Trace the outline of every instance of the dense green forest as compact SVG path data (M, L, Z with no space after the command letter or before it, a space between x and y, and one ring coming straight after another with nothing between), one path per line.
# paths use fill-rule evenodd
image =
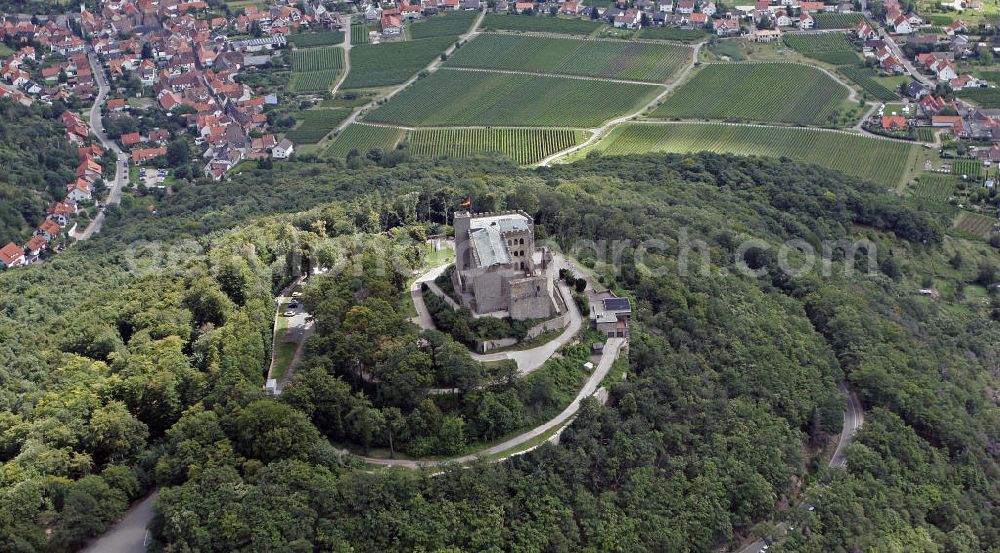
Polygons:
M67 185L73 181L77 160L77 152L65 138L65 129L56 119L63 108L44 106L38 103L29 108L5 99L0 101L0 245L13 241L21 243L44 217L45 209L51 201L64 199Z
M195 551L714 551L754 533L774 534L772 521L790 519L793 531L771 551L1000 551L1000 424L998 418L1000 339L996 249L949 235L940 221L863 182L812 166L711 154L592 158L571 165L527 171L502 160L412 161L400 153L321 162L311 159L244 171L229 182L186 185L148 211L148 199L128 196L112 211L101 235L41 265L0 274L0 462L0 550L71 551L120 516L129 500L161 488L152 530L156 551ZM451 469L438 476L399 469L370 470L339 448L395 447L410 455L445 455L524 425L559 401L560 381L509 384L491 392L472 391L490 370L462 358L451 336L423 334L431 350L413 348L418 333L401 303L408 273L423 263L422 237L441 232L466 195L476 210L522 209L534 215L538 237L575 255L610 287L636 301L626 378L613 386L607 407L588 399L559 442L497 464ZM338 269L311 279L304 296L318 323L301 368L278 399L260 390L269 357L274 296L298 274L317 264ZM776 246L792 238L819 251L827 241L867 239L871 246L861 252L835 248L831 271L789 276ZM863 399L867 419L844 470L824 468L843 410L842 379ZM460 401L445 403L427 391L443 384L467 388ZM687 271L681 270L682 235L701 242ZM615 264L597 248L575 249L581 240L617 245ZM758 277L736 271L738 252ZM803 498L816 510L787 509ZM386 257L398 260L389 270L375 270ZM740 251L748 239L759 240L755 249ZM940 298L917 293L934 287Z

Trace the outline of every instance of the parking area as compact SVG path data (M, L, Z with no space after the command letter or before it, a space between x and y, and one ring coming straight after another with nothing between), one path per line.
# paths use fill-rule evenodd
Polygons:
M138 173L138 182L144 184L147 188L158 187L163 187L165 181L169 175L169 171L167 169L145 168L139 168Z

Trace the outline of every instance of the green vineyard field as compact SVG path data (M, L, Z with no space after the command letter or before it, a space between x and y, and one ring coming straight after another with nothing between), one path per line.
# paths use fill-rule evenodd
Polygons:
M639 38L648 39L652 39L669 40L690 43L696 42L703 39L707 36L705 31L701 29L684 29L676 27L644 27L639 33Z
M849 65L858 63L860 59L854 47L842 33L824 33L822 34L800 35L788 35L784 36L784 42L790 47L806 56L835 65Z
M930 127L917 127L915 130L917 139L923 142L929 143L934 142L934 129Z
M288 41L297 48L309 48L325 46L337 45L343 42L344 38L344 33L340 31L328 31L326 32L316 32L300 33L289 36Z
M462 10L434 16L415 21L408 26L409 36L413 39L419 39L443 36L456 37L468 31L479 12Z
M814 129L769 127L715 123L627 124L616 129L595 147L607 155L621 155L652 152L684 153L705 150L713 152L788 158L819 165L887 186L896 186L905 174L917 147L906 143L840 132Z
M294 93L322 93L328 91L336 81L340 74L340 70L332 70L328 71L293 72L289 84L289 90Z
M342 158L348 155L352 150L356 150L363 155L372 149L390 150L396 146L403 137L404 129L358 124L351 124L346 128L331 142L324 155L330 157Z
M1000 89L992 88L970 88L961 90L956 93L960 98L968 100L977 104L982 107L989 108L1000 108Z
M601 27L601 23L583 19L542 16L504 15L489 13L485 17L481 27L486 30L499 30L520 31L554 33L561 34L589 35Z
M912 192L914 196L920 199L938 202L946 202L950 197L954 195L957 183L956 177L951 175L929 173L921 175L917 180L917 182L913 187Z
M367 44L370 42L369 35L369 30L366 24L361 22L356 22L351 24L351 44L354 45Z
M427 65L454 41L453 37L437 37L425 39L375 45L363 44L351 49L351 70L342 87L346 89L387 86L404 82Z
M819 29L854 29L863 18L862 13L847 13L843 14L835 13L821 13L813 15L816 27Z
M953 223L953 227L963 233L983 238L988 238L998 220L993 218L962 211L956 218Z
M966 160L956 160L952 162L952 174L959 176L966 176L971 179L979 179L983 174L984 168L982 162L975 160Z
M803 124L821 124L841 108L848 96L848 89L819 70L808 66L784 63L725 63L705 66L690 80L676 90L652 113L652 117L677 118L731 119L755 121L772 121Z
M875 80L877 74L872 68L853 66L838 67L838 71L842 73L849 79L861 87L867 94L876 99L882 101L892 101L898 99L898 95L896 93Z
M601 41L519 35L482 34L457 51L448 62L450 66L495 69L500 69L661 82L675 74L691 55L690 47L660 43L647 43L616 41Z
M316 144L351 113L350 109L340 108L342 109L312 109L296 113L295 117L298 122L297 126L285 134L287 138L296 144Z
M439 157L465 157L486 152L499 152L519 164L525 165L537 162L552 154L574 146L582 139L583 131L568 129L534 129L464 128L462 129L419 129L409 132L407 137L408 151L414 156Z
M339 70L344 66L343 49L336 47L322 47L320 48L312 48L304 50L296 50L292 52L292 68L293 72L307 72L318 71Z
M413 84L367 116L368 121L413 126L512 126L593 128L607 120L636 110L654 97L661 88L652 85L630 84L608 81L575 79L545 76L459 71L443 69Z

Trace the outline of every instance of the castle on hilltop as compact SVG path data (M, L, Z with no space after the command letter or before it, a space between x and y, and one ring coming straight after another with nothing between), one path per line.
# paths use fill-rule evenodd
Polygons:
M504 312L513 320L546 319L558 313L553 294L554 283L550 269L552 254L541 247L536 252L532 218L522 210L480 213L458 212L454 214L456 269L453 274L453 285L467 306L476 314Z

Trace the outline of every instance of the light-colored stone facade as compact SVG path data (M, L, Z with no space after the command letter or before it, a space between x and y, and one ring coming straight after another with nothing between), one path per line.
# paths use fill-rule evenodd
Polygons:
M456 269L454 273L454 288L462 295L464 303L477 314L506 311L512 319L519 320L551 317L557 312L553 296L553 278L549 270L551 255L546 251L535 251L533 221L529 214L519 211L482 213L457 212L454 218L456 257Z

